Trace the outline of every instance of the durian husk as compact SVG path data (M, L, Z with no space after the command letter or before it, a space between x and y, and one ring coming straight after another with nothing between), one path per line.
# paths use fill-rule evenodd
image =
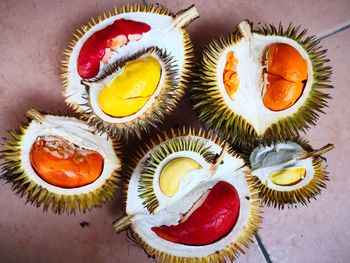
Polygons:
M79 114L81 119L85 120L89 125L93 126L101 132L107 131L112 137L129 139L128 137L136 134L138 138L141 138L141 133L145 132L149 133L152 127L157 127L158 124L161 123L165 116L173 111L184 94L186 89L186 86L192 77L192 70L194 67L194 54L193 45L187 31L183 27L182 30L185 39L183 44L185 50L183 67L179 73L179 83L177 84L177 88L172 95L173 100L161 109L151 107L149 111L155 112L148 117L139 117L131 122L128 122L123 125L114 125L110 127L105 127L106 123L96 116L93 111L86 111L83 105L66 101L69 107ZM66 98L66 91L68 84L68 67L71 54L78 40L90 29L97 24L112 16L124 13L137 12L153 13L162 15L175 17L176 14L163 6L150 4L149 5L139 4L129 4L125 6L115 7L113 11L109 11L92 19L86 24L77 29L74 34L74 38L69 44L64 53L65 57L61 63L63 90L62 94ZM188 9L192 8L194 6L190 6ZM181 15L181 11L177 14Z
M233 242L222 250L208 256L191 258L187 257L180 257L162 252L150 246L133 230L132 224L132 216L124 215L121 219L114 222L114 230L118 233L126 229L128 238L134 241L142 247L147 255L159 262L203 263L204 262L215 262L222 263L227 262L227 260L233 261L241 254L245 254L251 243L254 243L254 236L261 227L259 226L262 221L262 205L257 191L253 186L254 183L251 174L247 173L246 178L251 194L249 202L251 206L249 219L240 236ZM181 128L175 130L171 129L169 132L165 132L161 135L159 135L139 150L132 159L123 174L125 174L123 186L123 195L125 210L127 203L129 182L132 175L133 171L144 155L156 146L165 141L181 136L198 136L210 140L224 148L225 141L215 133L210 131L197 130L192 128ZM238 156L232 148L229 148L227 153L234 156Z
M209 128L219 131L224 138L239 146L244 147L245 143L270 142L285 138L298 136L300 131L305 132L309 129L310 125L315 125L320 113L324 113L323 108L327 106L326 100L331 98L328 94L324 93L325 89L333 88L329 83L332 70L330 66L325 64L330 60L325 56L326 50L319 45L319 40L314 36L305 37L307 30L300 30L300 26L295 27L290 24L285 31L280 23L278 28L270 24L253 30L254 33L269 36L273 35L286 37L294 40L302 46L308 54L313 66L313 83L308 97L303 105L299 108L297 112L280 120L271 125L260 137L252 126L241 116L236 114L226 103L221 94L217 78L217 62L227 47L232 46L239 42L242 36L238 29L227 37L220 37L216 40L214 40L205 48L201 61L196 67L200 69L195 75L194 85L191 96L194 101L194 108L197 112L200 120L204 122Z
M32 181L30 177L22 166L22 162L20 158L21 154L21 141L29 126L29 124L32 120L29 113L27 115L28 122L20 124L17 129L9 131L11 138L7 140L3 147L5 149L0 151L0 159L4 160L1 166L1 170L0 178L3 179L12 186L12 190L18 195L25 198L27 203L29 203L37 207L43 207L44 211L52 210L56 214L66 213L73 214L77 211L84 212L91 210L92 208L101 206L109 200L113 195L118 187L118 183L120 180L119 170L114 170L109 179L105 182L103 186L88 193L89 194L70 195L66 195L52 192ZM109 138L112 142L115 153L120 157L119 151L120 147L116 140ZM28 111L35 114L39 122L42 115L36 115L36 110Z
M326 170L327 166L324 164L325 160L322 156L313 156L312 161L314 169L314 176L308 184L298 189L290 191L278 191L270 188L261 182L259 178L255 176L252 176L252 185L257 191L262 202L266 206L280 209L296 207L299 204L306 206L319 195L321 194L322 189L327 188L326 183L329 179L328 174L329 174ZM305 151L310 152L314 151L308 141L299 137L295 137L287 140L281 140L278 142L286 142L290 141L299 144ZM240 154L250 168L250 155L255 148L260 146L256 144L252 145L241 153ZM266 147L272 143L265 143Z

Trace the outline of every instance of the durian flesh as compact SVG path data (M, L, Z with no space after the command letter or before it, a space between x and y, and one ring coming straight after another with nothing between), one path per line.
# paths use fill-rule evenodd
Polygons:
M246 247L250 235L256 230L257 224L261 219L258 215L258 206L256 197L251 191L246 175L248 171L244 164L243 160L233 155L226 153L223 158L223 162L218 166L216 172L209 177L199 183L189 192L184 196L175 202L160 209L155 213L151 213L145 208L143 199L140 195L140 181L145 163L154 152L164 144L171 143L175 139L168 137L166 141L160 142L154 142L153 146L147 151L142 153L145 155L135 162L136 166L131 173L129 183L126 191L126 212L131 221L131 227L135 234L136 239L141 243L148 253L155 256L159 260L168 261L175 258L181 259L185 262L200 262L205 259L215 262L224 262L229 257L232 261L237 255L238 251L242 251L242 245ZM233 185L238 192L240 199L240 207L239 218L232 230L225 236L216 242L202 246L192 246L179 244L167 241L161 238L150 229L155 226L166 225L176 225L193 206L200 197L216 184L220 179ZM154 191L161 204L163 200L171 198L164 195L159 188L159 177L164 167L172 161L181 159L186 160L190 159L194 161L203 168L209 168L211 164L206 161L201 155L195 152L187 151L183 152L168 153L166 158L161 161L153 179ZM187 135L185 136L177 136L176 139L181 138L185 140L201 140L212 151L216 154L220 154L222 150L222 146L209 139L193 135ZM178 191L181 192L181 185ZM191 176L191 172L187 175Z
M101 123L110 130L117 129L127 125L131 126L132 121L142 116L149 118L152 123L161 117L151 113L153 108L157 108L167 111L166 104L174 99L168 97L168 93L174 93L179 79L175 77L177 70L171 57L159 49L153 47L137 53L121 62L112 64L99 78L83 81L89 92L89 104L91 108L89 110L93 115L92 119Z
M121 164L117 154L117 145L115 141L108 138L107 135L97 135L83 122L73 118L64 117L49 115L44 115L35 110L31 110L26 114L31 121L26 125L22 125L17 132L11 132L12 140L7 141L4 146L6 150L2 152L1 156L4 161L2 168L2 176L9 182L13 184L13 187L19 195L24 196L32 203L38 206L43 205L45 211L50 208L57 213L66 212L70 213L76 210L86 211L95 206L98 206L106 202L116 190L118 178L118 172L121 168ZM86 183L75 187L64 182L58 182L65 187L56 186L35 171L31 158L34 144L38 144L38 138L44 138L48 140L55 138L70 144L75 145L84 150L94 152L104 159L102 169L98 177ZM54 144L49 150L59 158L64 157L65 153L58 153L61 149ZM45 168L49 168L52 173L52 168L46 166ZM43 151L49 151L45 147ZM57 166L59 170L64 168ZM36 160L40 163L40 158ZM72 160L78 162L82 160ZM90 168L85 166L85 170Z

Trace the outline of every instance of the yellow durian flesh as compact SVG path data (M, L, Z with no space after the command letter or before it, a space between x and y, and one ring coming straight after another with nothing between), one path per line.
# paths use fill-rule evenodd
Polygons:
M139 111L147 102L156 90L160 81L162 70L161 64L154 56L149 55L127 63L121 72L117 75L103 87L98 96L98 103L103 112L114 117L124 117L129 116Z
M291 167L293 168L288 168L275 171L271 172L269 176L270 181L273 183L280 186L290 186L295 185L302 181L305 178L306 174L306 170L305 168L297 167Z
M172 160L167 163L162 170L160 174L159 183L160 188L163 194L169 197L173 196L179 191L180 185L181 180L192 170L196 170L202 168L197 162L190 158L181 157Z

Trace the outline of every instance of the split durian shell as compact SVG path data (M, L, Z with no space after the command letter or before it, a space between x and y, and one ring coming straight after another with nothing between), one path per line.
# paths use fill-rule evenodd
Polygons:
M136 4L132 5L122 6L93 19L74 34L75 39L69 44L69 48L65 51L66 57L62 63L63 74L62 75L64 88L63 92L67 105L80 114L82 118L101 132L106 131L112 136L118 138L137 135L140 139L142 132L148 132L151 127L155 127L164 120L165 116L173 111L183 94L192 70L194 57L192 44L188 33L185 28L188 24L198 17L197 9L193 6L174 14L169 10L158 5L149 5ZM98 78L108 72L113 63L119 65L130 59L135 59L140 52L151 48L156 49L166 57L166 61L159 61L166 76L170 75L176 78L168 78L166 85L162 87L160 92L164 96L151 96L152 103L148 103L147 108L143 108L142 114L136 114L122 118L107 115L95 110L91 105L96 104L91 97L89 92L81 82L83 78L79 76L77 68L77 59L82 46L91 35L103 29L118 19L125 19L145 23L151 27L150 31L143 33L141 39L135 41L131 41L115 50L107 64L100 63Z
M119 144L113 139L109 138L106 134L98 135L84 122L74 118L50 115L41 113L31 108L26 115L28 122L20 125L18 129L10 132L11 138L6 141L1 152L2 166L1 177L11 184L13 190L18 195L27 199L27 202L38 207L42 206L44 211L51 210L55 213L73 213L76 211L80 211L84 212L98 206L100 206L110 199L117 188L117 184L119 180L119 172L121 168L121 163L118 156L119 152ZM93 181L78 187L63 187L53 183L44 178L33 164L32 157L32 151L34 146L41 137L54 137L81 148L81 149L93 151L103 158L103 165L100 175ZM43 157L37 161L43 161L44 165L50 161ZM61 171L62 166L54 168L58 171ZM52 154L58 153L59 147Z
M242 158L241 160L232 149L227 149L223 140L210 133L185 128L180 130L172 131L159 136L140 150L128 167L127 181L124 185L124 192L126 215L115 222L114 226L116 233L127 229L130 238L137 241L144 249L147 254L159 262L224 262L228 259L233 261L240 253L245 253L245 249L253 242L253 237L259 228L259 224L262 220L259 200L256 192L252 187L252 179L247 168ZM232 230L218 241L204 246L193 246L174 243L161 238L151 231L152 226L164 224L173 224L185 213L189 210L202 194L220 180L227 182L234 186L239 194L241 207L238 220ZM159 167L164 168L164 164L181 157L193 159L203 167L210 166L218 155L224 152L219 162L216 172L212 174L212 178L199 184L190 191L185 197L183 196L174 203L167 203L159 209L154 209L154 199L157 199L157 205L161 206L166 198L157 186L159 179ZM155 160L155 156L159 157L158 175L148 175L148 183L146 177L142 178L145 166ZM203 147L199 142L204 142L208 148ZM150 204L153 209L149 210Z
M242 156L250 166L252 172L254 188L257 190L264 205L281 209L288 207L292 207L298 204L307 205L312 199L316 199L317 195L321 194L322 189L326 188L326 183L329 179L326 169L325 159L321 155L334 148L334 144L328 144L315 151L307 141L298 137L285 140L280 140L275 142L251 146L245 150Z
M243 147L247 143L254 143L258 141L272 142L276 140L296 136L301 131L305 132L311 125L315 125L316 121L326 105L330 96L323 91L331 87L330 83L331 69L327 62L326 52L319 44L319 40L314 36L306 36L307 31L290 25L285 29L280 25L276 27L272 25L266 25L261 28L253 28L251 22L243 21L238 26L236 31L227 37L221 37L211 42L204 51L199 67L199 72L192 91L192 97L194 101L194 109L199 113L199 119L209 127L217 130L227 139ZM266 77L268 69L268 50L274 44L280 44L288 47L287 55L292 52L296 53L300 60L307 65L307 78L302 91L297 100L283 110L272 110L268 108L263 100L266 93L265 87L269 84ZM233 54L234 58L236 74L232 82L236 81L236 89L230 97L224 82L224 70L228 64L228 56ZM285 65L284 61L280 60L281 66ZM291 61L295 61L294 57Z

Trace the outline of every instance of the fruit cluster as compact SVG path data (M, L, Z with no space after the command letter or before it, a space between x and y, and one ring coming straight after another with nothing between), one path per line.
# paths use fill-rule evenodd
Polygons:
M256 28L248 21L242 21L231 35L214 40L205 48L201 62L195 67L193 47L186 27L200 16L194 6L176 13L157 5L127 5L103 15L77 30L75 38L69 45L63 65L63 95L68 106L78 113L81 119L45 114L33 109L27 111L28 122L11 132L1 152L3 178L12 184L14 191L36 206L58 213L89 210L106 202L120 186L124 191L125 215L113 223L116 233L128 229L133 232L133 237L159 262L224 262L233 260L249 246L262 220L260 213L263 205L281 208L300 203L305 205L321 191L328 179L322 154L332 149L332 143L315 150L298 135L316 121L329 96L322 92L328 85L331 73L326 56L317 39L290 25L285 30L281 25ZM154 137L150 143L141 145L139 151L127 165L121 161L120 141L126 143L135 135L140 139L167 119L185 93L187 85L192 87L190 92L194 107L205 126L205 131L188 128L166 131Z

